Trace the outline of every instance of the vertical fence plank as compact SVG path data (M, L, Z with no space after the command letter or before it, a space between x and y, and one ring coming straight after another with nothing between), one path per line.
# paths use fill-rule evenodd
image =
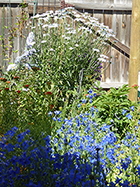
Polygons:
M115 63L115 53L114 55L115 52L113 48L111 48L112 64L111 62L110 69L110 75L111 81L112 83L114 79L113 78L114 69ZM115 15L113 11L112 24L112 28L116 36L116 27L117 17L116 13Z
M109 26L110 30L112 27L112 14L104 14L104 24ZM111 78L110 73L110 64L108 67L104 72L104 80L101 80L105 82L107 81L108 82L109 80L109 83ZM109 53L106 55L109 57L109 61L111 61L111 47L109 47ZM106 64L105 65L106 67Z

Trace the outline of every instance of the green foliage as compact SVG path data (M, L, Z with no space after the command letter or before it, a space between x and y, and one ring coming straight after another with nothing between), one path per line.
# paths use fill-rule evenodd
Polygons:
M127 118L125 113L125 115L122 114L124 108L124 110L128 111L126 112L132 114L130 107L134 105L135 105L136 108L136 104L135 104L129 100L128 100L127 96L129 92L130 88L129 89L128 85L123 85L122 88L120 86L119 89L111 88L107 93L103 92L102 92L94 103L99 109L97 116L101 121L101 123L106 123L111 125L111 124L110 120L113 119L112 126L112 130L116 132L118 135L123 136L124 134L125 133L130 130L132 124L130 124L130 119Z
M19 6L23 8L29 7L28 6L28 5L25 1L19 4Z
M34 135L35 136L39 136L42 131L46 132L46 134L50 134L52 121L48 114L49 111L53 110L53 109L55 105L55 93L53 89L53 85L50 85L45 78L43 79L41 78L42 72L39 70L35 71L33 70L29 71L28 69L24 68L23 70L23 68L19 71L14 71L6 73L5 76L7 78L1 78L1 91L0 95L1 103L1 131L2 129L1 133L5 133L8 129L12 127L17 126L24 130L24 129L29 128Z
M85 100L80 108L75 105L73 108L73 111L71 111L71 115L75 114L76 113L84 112L88 110L91 110L92 107L97 108L97 112L94 114L96 119L97 124L103 124L105 123L111 126L111 130L115 132L117 136L117 137L122 138L125 134L127 131L131 131L139 118L139 109L138 111L139 106L138 104L129 100L127 96L131 88L126 85L122 85L124 86L117 88L119 89L113 88L112 87L109 91L105 91L98 85L100 84L94 84L94 88L91 87L93 93L91 95L87 92L87 88L83 93L82 91L76 103L78 106L79 102L79 98L82 102L83 98ZM135 107L132 110L131 107Z

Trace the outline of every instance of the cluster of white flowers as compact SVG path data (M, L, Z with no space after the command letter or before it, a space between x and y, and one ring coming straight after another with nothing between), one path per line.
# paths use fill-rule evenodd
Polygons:
M106 61L110 58L108 56L101 54L99 58L98 59L99 62L108 62Z
M86 12L82 14L80 13L78 13L74 11L70 12L77 18L75 19L76 21L84 23L84 25L86 25L90 27L91 29L97 27L96 35L97 33L100 34L102 35L100 36L106 36L106 38L111 37L109 36L114 36L114 33L112 29L109 29L109 27L104 25L103 23L99 23L98 19L90 16L90 14Z
M93 50L94 52L98 52L99 54L100 50L95 48Z
M97 30L95 34L98 34L106 39L107 38L113 35L113 31L103 24L100 24L97 18L92 17L86 12L82 14L83 13L79 13L72 7L68 7L63 10L52 12L54 11L46 11L48 12L42 14L38 14L30 18L33 19L37 19L37 24L39 28L40 26L40 34L43 35L42 39L43 40L36 44L39 46L37 47L44 46L51 37L51 30L55 30L56 28L57 32L60 29L58 29L62 22L59 20L63 19L64 32L61 38L65 40L65 45L69 44L69 50L72 50L79 47L79 43L80 39L83 35L88 36L88 34L93 34L93 29ZM34 48L33 48L36 43L34 40L35 37L34 32L30 32L26 40L26 43L24 52L21 56L17 57L14 64L8 66L7 71L17 68L17 64L21 63L22 60L27 61L25 65L29 70L30 68L28 62L28 60L30 56L36 53L36 49ZM76 30L74 26L75 21L72 21L70 25L67 21L68 17L69 18L71 19L69 15L74 16L76 22L79 22L79 26L77 30ZM108 59L107 58L103 56L99 56L98 60L104 62ZM78 30L79 36L79 40L75 41L73 36L77 34ZM99 49L94 48L93 51L93 55L95 52L100 53ZM51 46L49 50L48 48L48 52L55 52L55 51ZM31 27L32 29L36 29L36 27ZM42 31L43 29L43 33L41 33ZM53 24L52 22L53 19ZM94 37L97 38L99 37ZM96 45L96 40L95 43Z
M42 40L41 42L42 44L47 42L47 40Z

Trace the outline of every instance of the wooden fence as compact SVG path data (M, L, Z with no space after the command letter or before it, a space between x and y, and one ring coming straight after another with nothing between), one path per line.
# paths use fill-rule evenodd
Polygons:
M77 11L83 12L87 12L91 13L94 17L98 18L100 23L104 23L106 25L115 32L116 38L111 38L110 40L113 47L111 47L111 51L108 55L110 59L111 63L110 67L103 73L102 85L103 87L107 87L114 86L113 84L120 86L121 85L125 83L128 83L129 69L129 64L130 42L131 22L132 4L132 0L121 0L117 1L103 0L99 2L101 2L100 6L101 7L97 6L97 1L93 0L93 6L86 4L74 4L75 8L79 10ZM14 50L19 49L17 53L12 56L13 61L17 55L22 52L24 48L23 48L25 41L24 37L21 37L19 33L18 35L14 41ZM19 11L20 14L20 8L16 7L12 8L11 9L12 20L13 26ZM10 21L8 17L10 14L8 7L4 14L4 25L8 25ZM3 24L3 7L0 7L0 11L1 25ZM25 30L23 36L27 36L27 30ZM64 0L67 2L72 4L73 3L69 0ZM106 5L110 3L110 2L114 2L114 5L113 3L108 6ZM122 2L125 2L125 7L123 6ZM0 32L1 34L2 32L2 26ZM105 4L102 3L106 1L107 3ZM6 33L4 29L4 33L6 36ZM8 61L3 62L6 64L7 62ZM116 4L119 2L121 4ZM122 3L122 7L120 6ZM10 51L10 46L9 49ZM1 52L1 47L0 50ZM0 62L1 64L1 59Z
M129 70L129 57L127 54L130 52L126 52L129 50L130 46L130 42L131 26L131 12L129 11L122 11L121 13L120 9L118 13L118 11L112 11L112 13L110 13L107 11L101 13L97 11L98 12L94 12L94 17L98 18L100 22L102 22L115 32L115 34L116 38L124 45L114 49L116 48L111 48L111 52L109 55L111 62L112 62L110 66L104 73L104 79L101 81L106 82L120 82L125 83L123 82L128 82ZM119 43L116 39L114 42L117 41L116 44ZM124 48L126 48L126 51L123 51ZM122 49L123 53L122 55L121 51Z

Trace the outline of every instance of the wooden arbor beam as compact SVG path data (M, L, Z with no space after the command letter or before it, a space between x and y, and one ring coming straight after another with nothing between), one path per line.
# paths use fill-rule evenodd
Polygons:
M131 31L131 36L130 53L129 71L129 85L131 88L134 84L138 85L138 73L140 69L140 4L139 0L133 0L132 10L132 14ZM136 88L132 88L130 91L129 96L128 96L130 100L135 101L137 101L137 90L134 89Z

